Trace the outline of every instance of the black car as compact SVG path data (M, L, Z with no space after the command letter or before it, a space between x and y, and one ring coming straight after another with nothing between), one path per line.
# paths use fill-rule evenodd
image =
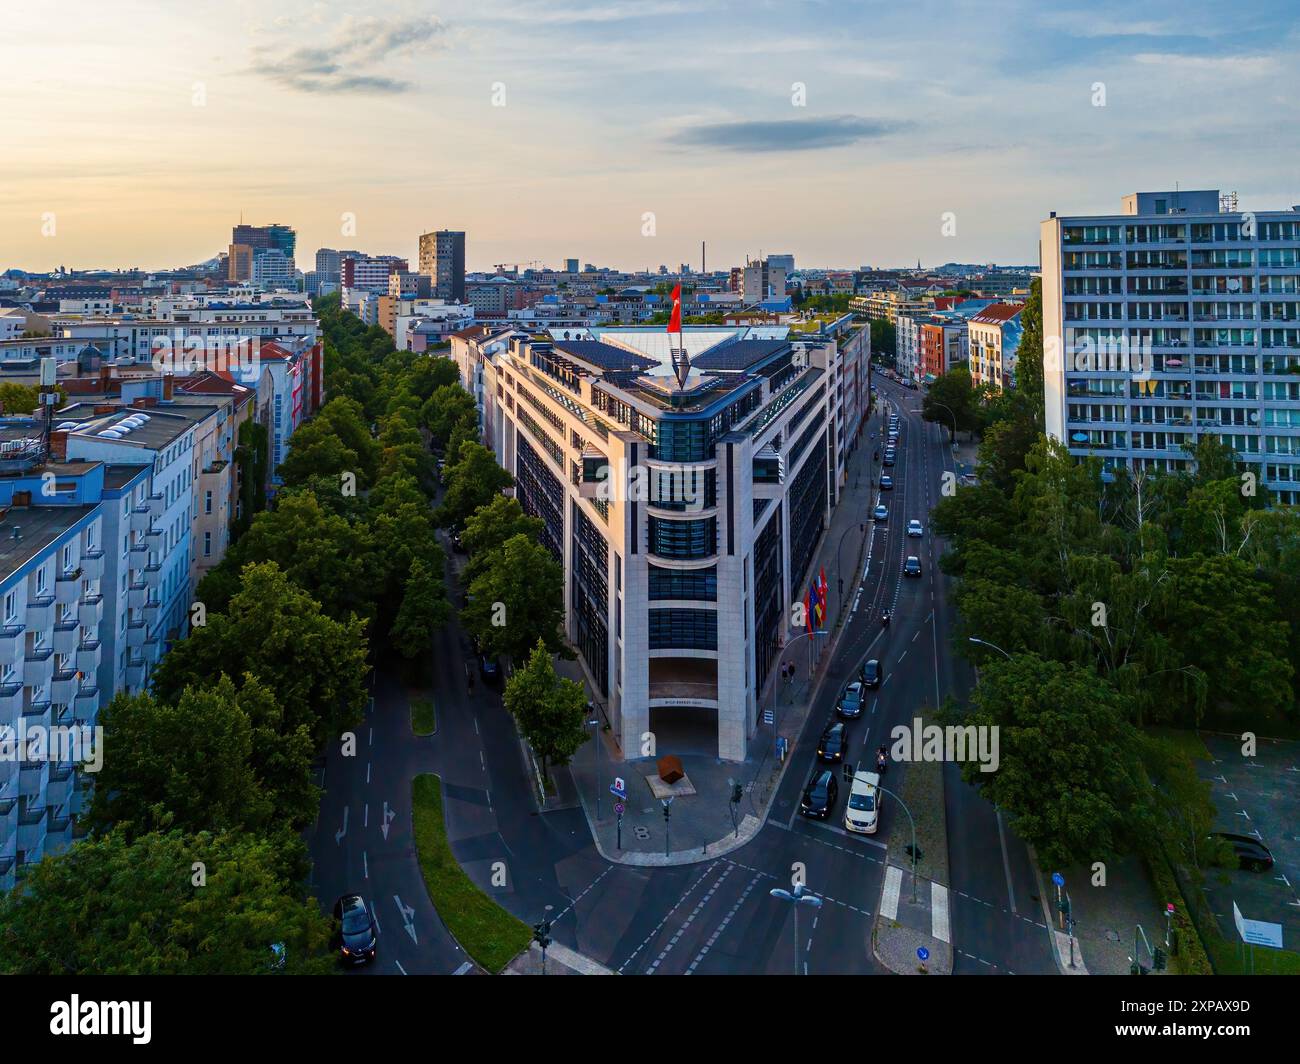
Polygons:
M879 484L881 490L884 491L893 489L893 483L891 475L882 475Z
M845 687L838 701L836 708L836 713L840 718L848 720L857 719L862 716L865 699L865 694L861 682L852 682Z
M863 664L860 674L860 680L868 688L879 688L883 679L883 671L879 659L869 659Z
M1212 836L1230 843L1240 869L1259 872L1271 869L1274 864L1274 858L1268 847L1258 839L1253 836L1234 833L1220 832Z
M896 460L896 453L892 450L886 450L883 461L883 465L887 467L894 467Z
M373 961L376 955L377 939L374 923L364 899L359 894L346 894L337 899L333 908L334 931L333 942L340 954L341 962L348 964L365 964Z
M799 811L806 817L817 819L827 819L833 811L838 795L838 785L834 770L819 767L814 773L804 790Z
M907 556L903 570L903 575L907 577L920 577L922 573L921 563L916 556Z
M490 684L495 684L500 677L500 668L496 657L481 652L478 656L478 667L480 675L484 682Z
M817 753L820 760L827 763L838 764L842 762L846 752L848 740L847 725L842 721L835 721L827 725L819 739Z

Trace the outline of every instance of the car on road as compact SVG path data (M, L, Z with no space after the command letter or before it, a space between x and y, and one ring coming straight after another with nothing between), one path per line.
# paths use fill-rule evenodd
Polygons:
M493 686L500 678L500 666L496 657L480 651L477 656L478 671L484 682Z
M888 520L888 509L882 504L878 504L872 512L873 521L884 522Z
M339 950L340 960L346 964L363 964L372 962L376 957L377 939L375 925L365 901L360 894L350 893L339 897L334 904L332 916L334 924L333 940L334 948Z
M888 475L882 475L880 479L880 488L882 491L893 490L893 483L892 476Z
M842 762L847 751L848 739L847 725L842 721L833 721L824 729L819 739L817 753L819 760L828 763L837 764Z
M922 574L921 564L918 557L914 556L908 556L905 562L903 570L903 575L907 577L920 577Z
M923 537L924 531L922 524L919 520L913 519L908 522L907 529L907 536L915 538Z
M863 665L860 672L860 681L867 688L879 688L883 679L883 672L880 661L876 659L869 659Z
M817 767L805 788L801 797L800 811L803 816L814 819L827 819L833 810L838 796L838 785L834 771L828 768Z
M836 715L847 720L860 718L863 712L865 693L863 686L859 681L849 683L844 689L836 706Z
M1274 858L1268 847L1254 836L1227 832L1217 832L1212 837L1225 841L1231 846L1239 867L1244 870L1260 872L1270 870L1274 864Z
M905 387L911 390L918 390L918 386L915 381L910 379L903 382Z
M879 774L872 772L855 774L844 816L844 827L852 833L874 834L878 831L881 794L879 789L880 779Z
M896 452L891 449L887 449L884 455L883 461L883 465L887 467L892 467L895 465L896 457Z

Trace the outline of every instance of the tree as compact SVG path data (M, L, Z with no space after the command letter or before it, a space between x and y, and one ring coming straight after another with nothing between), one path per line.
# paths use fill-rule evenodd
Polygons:
M399 609L390 633L396 647L403 657L413 660L430 653L433 635L447 619L448 607L441 582L434 579L434 575L422 560L417 559L412 562Z
M486 505L514 482L509 473L498 465L492 452L478 443L465 440L456 453L454 461L449 461L444 473L445 491L442 504L438 512L438 522L442 527L461 528L468 517L480 507Z
M305 726L317 747L359 721L367 698L364 680L367 671L365 623L356 617L344 622L331 619L308 593L297 587L275 563L248 564L240 574L240 590L231 600L227 613L209 613L206 625L195 629L164 656L153 676L155 696L165 701L178 699L186 687L202 687L217 683L224 673L235 668L255 676L273 692L283 709L281 735Z
M514 716L524 738L542 759L543 774L547 773L548 767L565 765L588 738L585 723L587 719L587 699L582 685L557 675L545 643L539 639L524 667L511 676L504 693L505 708Z
M492 552L500 548L507 540L521 534L536 542L544 526L542 519L526 515L517 499L498 494L486 505L479 508L465 521L461 539L470 558L464 573L466 583L471 582L482 570Z
M0 409L6 414L29 414L35 411L39 401L39 388L35 386L28 386L16 382L9 381L0 383Z
M984 664L972 701L972 711L959 724L997 730L1000 764L996 771L985 773L974 760L962 764L963 778L1009 815L1017 835L1035 847L1048 865L1095 861L1125 850L1150 826L1153 812L1148 780L1138 757L1140 737L1129 723L1122 697L1089 669L1044 659L1026 652L1009 661L1000 658Z
M947 427L953 440L958 429L972 433L981 427L982 422L976 407L975 392L968 368L964 363L959 363L946 373L939 376L931 384L923 399L922 416L924 420L939 423Z
M1034 427L1041 433L1045 414L1044 371L1044 338L1042 328L1042 278L1034 278L1031 283L1030 293L1020 314L1022 332L1016 351L1016 389L1026 400L1025 409L1032 416ZM1064 357L1057 337L1054 356L1058 361Z
M563 618L563 571L546 548L519 533L486 556L481 573L469 585L470 604L461 611L462 622L486 653L508 655L515 661L521 661L539 639L551 653L565 652L566 648L561 635Z
M327 955L330 928L313 898L304 898L294 882L301 856L301 842L288 834L270 838L240 832L187 834L174 830L130 839L121 831L82 841L56 856L48 856L28 869L21 889L0 897L0 973L24 975L254 975L276 971L273 945L283 945L284 972L290 974L327 974L333 963Z
M421 408L420 419L428 429L435 447L445 448L456 428L467 425L477 428L478 416L477 406L473 397L458 385L454 384L437 388Z
M255 515L265 508L269 449L267 427L257 421L250 419L241 423L238 432L235 459L240 475L239 488L240 510L232 525L235 536L241 535L247 528Z
M287 484L297 483L314 474L338 475L352 472L361 487L368 487L375 477L379 449L371 435L364 409L358 401L346 396L339 396L328 401L313 418L297 428L289 439L289 450L279 467L279 473Z
M894 359L897 355L896 325L882 319L875 319L870 322L870 344L872 353L878 353Z

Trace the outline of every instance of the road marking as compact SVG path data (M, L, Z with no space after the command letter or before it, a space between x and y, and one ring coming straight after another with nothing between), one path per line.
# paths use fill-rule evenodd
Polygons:
M368 861L366 851L363 850L363 879L368 880Z
M718 926L715 929L706 943L696 955L686 970L685 975L692 975L699 964L725 930L762 877L761 874L755 874L751 879L740 896Z
M403 976L408 974L400 962L395 960L395 964Z
M728 867L724 868L718 878L711 887L697 903L695 907L662 950L656 959L647 969L645 975L654 974L703 909L711 900L731 872L733 867L728 861Z
M467 974L473 970L473 965L467 961L461 964L452 974L458 976L462 976Z
M1012 882L1008 850L1002 817L1000 810L995 807L995 813L1004 868L1004 873L1008 890L1010 905L1010 910L1013 914L1017 913L1014 890Z
M933 937L945 943L950 943L950 926L947 888L936 882L931 882L931 911L932 933Z
M405 906L398 895L394 894L393 899L397 906L402 917L404 928L415 944L418 945L418 941L413 920L415 910L411 907Z
M371 781L371 764L369 761L367 764L366 778L366 782L368 785Z
M891 921L897 918L902 879L902 869L892 865L887 867L880 911L882 917Z
M718 861L714 861L708 867L694 882L689 885L671 909L665 915L651 933L647 937L619 967L617 971L622 974L624 970L635 958L639 953L662 929L673 914L687 899L708 877L716 866Z
M346 836L348 826L349 812L350 807L345 805L344 809L343 822L342 828L335 833L336 845L340 843L342 838Z

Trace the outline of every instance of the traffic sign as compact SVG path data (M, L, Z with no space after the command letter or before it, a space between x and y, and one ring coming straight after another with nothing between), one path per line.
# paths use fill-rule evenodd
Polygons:
M764 724L770 726L774 724L774 714L773 709L769 708L764 710Z
M917 952L918 959L923 962L929 959L930 954L926 947L922 946L923 947L918 947Z
M615 808L616 814L621 817L625 811L625 806L621 803L616 803Z
M617 779L610 787L610 792L621 800L626 798L626 791L623 785L623 780Z
M1052 874L1052 882L1058 887L1064 886L1065 881L1063 875L1057 871Z

